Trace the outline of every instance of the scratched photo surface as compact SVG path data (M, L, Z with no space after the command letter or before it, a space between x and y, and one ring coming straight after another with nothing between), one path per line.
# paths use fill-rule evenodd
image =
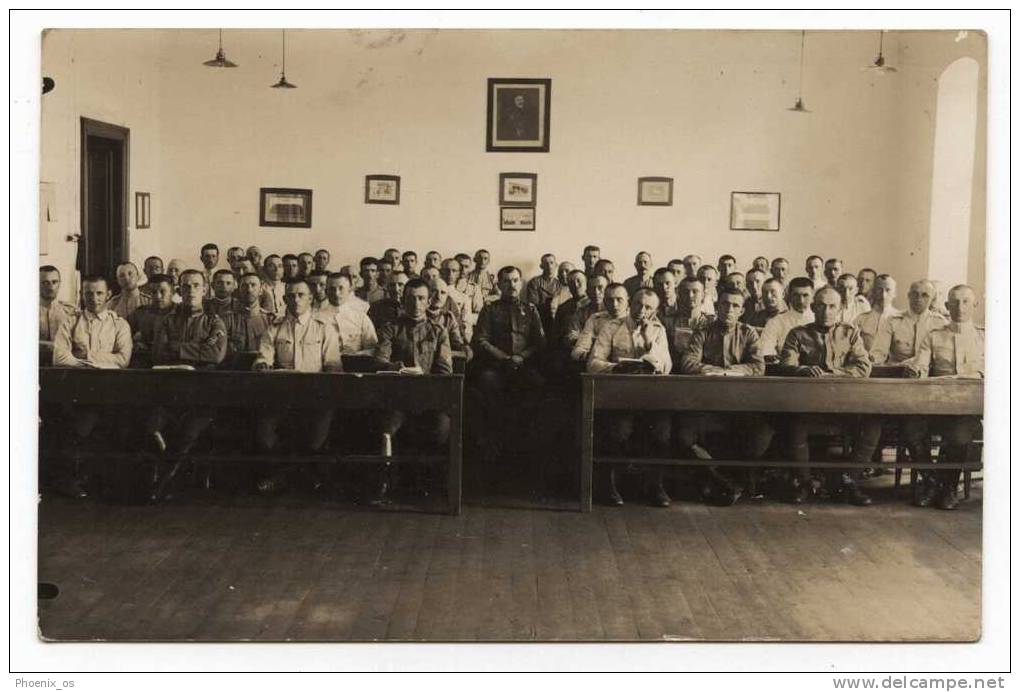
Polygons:
M527 641L972 642L981 637L988 39L977 31L363 30L200 29L53 29L42 35L40 238L38 632L45 641Z

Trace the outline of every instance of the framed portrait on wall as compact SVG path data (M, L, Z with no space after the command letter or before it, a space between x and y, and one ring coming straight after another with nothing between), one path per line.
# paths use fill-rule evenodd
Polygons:
M486 152L549 152L549 145L551 91L551 78L488 78L487 98Z
M308 189L284 188L260 188L260 202L259 225L263 227L286 227L311 228L312 220L312 190Z
M531 173L501 173L499 177L499 205L504 206L532 206L536 205L537 189L537 174Z
M645 206L672 206L673 200L673 179L668 177L642 177L638 179L638 205Z
M500 231L535 231L535 226L536 216L534 207L501 207L500 212Z
M365 204L381 204L396 205L400 203L400 177L393 175L366 175L365 180Z
M777 192L759 192L733 191L731 197L730 230L747 230L778 231L780 227L780 203L781 195Z

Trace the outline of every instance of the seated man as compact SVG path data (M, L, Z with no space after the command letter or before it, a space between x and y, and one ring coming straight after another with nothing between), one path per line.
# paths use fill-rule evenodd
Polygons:
M685 270L685 274L684 278L693 279L698 279L698 272L702 264L702 258L698 255L694 254L690 254L684 257L683 262Z
M765 256L757 256L752 263L752 268L763 273L767 276L770 276L770 262Z
M376 259L372 257L363 257L359 263L359 271L364 285L355 293L358 297L365 301L370 305L378 300L385 298L385 289L379 282L379 272L378 263Z
M594 268L594 276L602 276L606 278L608 283L611 284L615 282L615 266L613 262L605 257L597 261Z
M234 273L228 269L218 269L213 273L212 286L212 296L206 300L206 309L213 314L220 316L221 318L233 308L234 294L237 284Z
M152 277L163 274L164 270L163 260L157 256L151 256L146 258L143 264L143 272L146 277L146 284L141 285L139 290L144 293L151 296L152 291L155 290L155 286L151 285Z
M319 248L314 255L314 267L317 271L329 273L330 255L329 251L323 248Z
M407 275L408 279L415 278L419 278L417 263L418 260L417 255L414 251L408 250L402 254L401 259L403 272Z
M282 279L285 284L300 278L301 267L297 255L288 253L283 256L281 260L283 269Z
M626 313L628 303L625 288L621 290L623 294L614 300L615 309L611 310L606 301L609 284L604 276L594 276L588 279L586 291L587 303L577 308L570 320L561 338L564 346L569 349L571 360L578 362L586 362L592 345L601 325L606 319L623 317Z
M401 312L402 306L399 296L402 296L405 287L409 280L408 276L402 271L395 271L386 285L387 297L371 304L368 315L377 331L390 321L397 319Z
M250 273L242 275L232 311L223 316L227 331L227 354L223 364L223 368L237 370L250 370L259 351L259 346L262 335L267 332L274 319L273 314L261 307L259 301L262 291L261 279L258 274Z
M353 265L343 265L337 273L348 278L352 290L347 294L343 300L343 304L367 314L370 308L370 304L366 301L358 297L358 292L363 286L362 278L354 269ZM422 275L424 278L424 271Z
M765 374L765 364L756 330L739 321L744 309L744 295L728 285L719 295L716 308L716 318L709 326L694 333L681 357L680 372L687 375L739 376L761 376ZM682 414L677 417L678 436L681 446L698 458L707 459L712 458L699 442L699 436L708 429L720 429L742 437L744 454L751 459L758 459L765 453L774 434L765 417L755 414ZM714 467L708 467L709 480L703 492L706 501L725 506L733 505L742 492Z
M875 281L878 273L874 270L866 267L861 269L858 273L857 278L859 295L867 298L870 302Z
M905 364L915 356L917 348L929 332L942 328L948 323L946 319L930 309L935 297L935 287L930 280L922 280L912 283L908 295L908 310L899 315L891 317L880 326L873 342L870 354L873 364Z
M82 286L83 310L60 324L56 331L53 347L53 365L58 367L126 369L130 361L132 350L130 328L127 322L106 308L109 295L105 278L98 275L83 277ZM80 405L68 403L66 407L71 423L67 428L70 437L64 441L71 453L70 468L54 469L59 489L73 497L86 497L86 478L80 467L80 461L77 455L83 442L90 436L102 417L102 407Z
M121 292L109 299L107 309L115 313L120 317L126 320L137 309L142 306L147 305L151 302L149 296L142 293L138 287L139 276L137 268L132 262L122 262L117 266L116 273L117 280Z
M487 399L500 396L508 389L535 389L543 383L534 359L545 346L545 337L538 311L534 305L521 300L522 276L518 267L508 266L499 270L497 279L501 294L500 300L484 306L479 315L472 343L475 356L473 378L483 392L490 395Z
M658 268L653 275L653 287L659 299L658 317L666 329L667 335L671 335L675 328L675 323L681 312L681 308L678 297L676 278L673 272L666 268Z
M405 288L402 315L382 328L379 341L374 354L382 369L422 375L432 374L447 375L453 372L450 340L446 329L429 318L427 307L432 301L429 288L419 279L409 281ZM430 446L442 446L448 442L451 421L448 414L440 411L411 414L400 409L382 412L382 431L384 438L384 451L392 449L391 442L402 429L409 430L413 441ZM388 483L384 480L375 501L380 501L387 493Z
M762 352L768 362L777 360L789 332L795 327L812 323L815 319L811 308L815 290L810 279L806 277L796 277L790 281L787 293L787 302L790 308L780 312L766 321L761 334Z
M238 246L233 246L228 249L226 255L228 267L236 276L240 275L238 265L241 260L246 258L244 249Z
M395 248L388 248L382 253L381 260L384 261L388 261L391 265L393 271L403 271L403 267L401 258L402 256L401 252Z
M745 279L745 288L746 292L745 309L744 314L741 321L746 323L749 316L766 308L763 297L763 291L765 282L768 278L765 272L756 269L752 269L747 272Z
M652 259L651 254L645 251L641 251L635 256L634 265L636 274L626 279L623 283L628 292L628 295L633 295L639 288L653 288L653 276Z
M152 352L153 366L186 365L198 369L216 368L225 358L227 345L226 328L220 316L204 311L203 300L206 294L205 275L199 270L186 270L181 274L180 285L182 303L156 324ZM199 406L187 406L175 417L163 406L154 409L147 419L145 431L155 451L161 453L167 450L164 429L173 417L178 418L178 431L172 449L177 454L188 454L203 432L214 421L214 408Z
M564 279L564 287L568 292L569 298L560 301L556 307L552 331L547 335L549 342L557 345L561 343L562 335L568 330L571 319L576 313L578 309L588 304L588 299L586 295L587 283L587 278L582 270L573 269Z
M587 362L587 372L592 373L633 373L668 374L672 368L667 332L655 315L658 308L658 298L652 289L641 288L631 297L629 314L622 319L607 321L600 330ZM634 413L621 411L612 413L607 430L612 453L626 456L632 439L636 435L649 445L653 454L658 457L670 457L671 422L669 413L662 411ZM663 485L662 470L652 473L652 502L655 506L668 507L671 501ZM616 506L623 505L623 499L616 486L615 468L609 472L609 503ZM621 284L608 291L607 301L626 290Z
M782 351L781 362L783 374L807 377L869 377L871 364L858 329L850 325L838 322L841 305L840 296L834 288L827 286L815 292L812 307L815 318L813 323L792 328L786 338ZM851 459L855 465L870 462L878 443L881 431L880 418L869 416L853 417L818 414L800 414L793 417L790 434L793 459L800 463L799 476L794 482L794 503L805 502L813 492L808 441L810 435L850 434L857 432ZM858 472L844 473L839 476L840 487L829 489L833 496L851 504L862 506L871 504L871 499L859 490L855 481Z
M500 294L495 276L488 269L490 258L490 254L488 250L484 249L478 249L474 256L474 268L468 275L468 281L473 284L477 285L482 295L483 303L487 303L494 302L500 299Z
M871 306L870 310L858 316L854 323L861 331L865 346L871 355L877 333L891 317L901 315L902 311L894 306L894 301L896 297L896 282L889 274L882 274L875 277L869 298Z
M719 277L718 271L713 265L702 265L698 271L698 279L702 284L704 288L704 296L702 310L707 315L714 316L715 304L717 297L717 289Z
M582 261L586 278L591 279L594 275L594 269L596 264L600 258L601 252L599 246L593 245L586 245L582 252Z
M426 252L424 265L423 269L431 267L436 269L440 269L442 258L442 254L435 250L431 250Z
M220 251L218 247L215 243L206 243L200 249L200 261L203 267L202 271L205 281L206 298L211 297L214 270L219 266L220 255Z
M181 299L179 289L179 280L182 273L186 268L184 262L179 259L171 259L167 266L166 273L172 280L174 291L174 296L173 300L174 304L181 304Z
M720 283L724 280L732 273L736 271L736 260L734 256L729 254L723 254L718 258L717 266Z
M285 295L286 284L283 279L283 261L276 253L265 257L262 274L263 278L263 296L260 300L260 305L266 310L279 317L286 312Z
M770 272L773 278L774 278L782 283L784 287L787 285L787 279L789 272L789 261L785 258L780 257L773 259L773 260L770 266Z
M742 321L752 327L762 330L770 319L787 310L783 295L785 288L781 282L774 278L769 278L762 284L760 301L758 302L762 307L749 314L746 310L742 317Z
M841 259L835 258L831 258L825 261L824 274L827 285L836 289L839 277L843 274L843 263Z
M805 273L807 278L811 280L813 290L817 290L829 284L828 283L825 275L823 259L817 255L810 255L805 262Z
M246 256L255 268L259 271L263 266L263 256L261 251L258 247L253 245L247 248L246 252Z
M560 286L558 293L554 296L550 304L550 310L553 320L553 324L555 324L555 317L559 306L571 299L572 295L568 285L568 279L570 274L575 268L574 264L568 261L564 261L559 263L557 270L557 276Z
M858 294L857 278L847 272L838 277L835 287L841 298L841 307L840 322L854 325L858 316L870 310L870 305L866 298Z
M447 331L452 353L470 361L471 351L462 326L455 316L448 308L448 286L442 278L434 278L426 285L429 291L426 314L426 318L438 326ZM406 311L407 300L403 302ZM405 298L408 292L405 287Z
M456 288L457 283L460 276L460 263L453 257L442 261L439 268L439 277L446 284L448 297L453 305L453 314L466 332L469 327L473 327L474 315L472 308L471 298L465 293Z
M74 317L76 313L74 306L58 299L61 277L59 270L55 266L49 265L40 267L39 338L40 350L40 365L47 366L52 364L53 350L53 343L60 326L66 320Z
M939 377L984 378L984 330L972 324L977 301L973 291L968 285L958 285L949 291L946 304L951 319L947 325L929 332L921 343L916 356L905 365L907 375L913 377ZM961 463L965 461L967 447L973 440L981 426L980 418L973 416L908 417L902 429L913 459L927 463L932 462L929 430L937 431L942 435L943 457L946 463ZM958 504L957 488L961 471L956 469L923 475L924 485L915 502L918 506L927 507L933 504L940 509L953 510Z
M548 253L541 256L540 264L542 272L528 281L525 300L537 308L542 321L544 332L549 333L552 328L552 318L551 307L552 301L559 292L561 285L556 275L557 263L555 255Z
M312 309L313 313L319 311L328 304L327 289L328 279L329 275L314 269L304 277L304 281L307 283L312 294Z
M172 281L168 275L155 275L149 279L153 288L150 292L152 302L148 305L140 308L134 312L128 320L131 329L133 344L131 363L132 368L148 368L152 366L152 351L155 338L156 327L174 310Z
M708 326L714 320L714 316L704 313L704 287L700 280L687 277L681 281L677 290L679 306L678 312L672 317L665 320L670 330L669 334L671 355L674 359L675 365L679 363L680 356L685 350L693 333Z
M314 256L308 252L302 252L298 255L299 273L300 278L306 278L314 271L316 271Z
M336 330L320 315L311 313L311 292L304 281L295 281L287 285L286 292L287 312L262 335L259 342L259 354L253 365L254 371L289 370L303 372L339 372L343 370ZM332 409L314 406L312 401L307 409L268 407L258 414L256 425L256 443L260 451L269 452L277 446L279 426L286 416L288 427L301 427L300 447L312 452L320 450L327 440L333 416ZM260 483L260 491L269 492L279 486L281 480L277 474Z
M324 322L333 326L339 340L339 349L343 355L372 355L377 345L377 332L369 315L354 304L355 297L349 276L339 273L329 275L326 288L327 302L314 314Z

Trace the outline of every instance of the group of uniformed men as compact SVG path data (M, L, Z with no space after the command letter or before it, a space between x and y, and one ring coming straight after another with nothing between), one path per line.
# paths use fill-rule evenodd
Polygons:
M936 283L925 278L910 285L907 311L895 308L896 280L869 268L846 274L839 259L806 258L805 276L789 277L789 260L757 257L745 273L737 272L735 257L723 254L714 267L692 254L655 269L649 252L636 254L634 275L618 283L613 263L591 244L582 253L583 269L543 254L540 274L525 283L521 270L509 265L492 275L488 250L446 258L431 250L419 269L416 252L393 249L333 272L328 251L264 257L258 247L228 249L226 267L220 267L219 247L210 243L200 248L201 269L187 269L182 261L148 257L143 264L144 285L134 264L125 261L116 268L117 293L113 296L104 276L87 276L82 279L80 309L58 300L60 273L52 266L40 267L40 356L57 366L114 368L164 366L262 370L342 371L342 355L371 356L377 368L424 374L452 373L454 355L465 359L484 425L498 421L503 393L527 393L576 371L735 376L765 374L767 362L777 374L811 377L869 377L873 365L898 364L908 376L984 377L983 331L974 325L975 294L966 284L952 287L941 306ZM639 449L673 457L674 440L681 455L711 460L711 431L723 429L738 437L750 458L760 458L770 446L778 423L767 414L700 415L650 411L635 415L614 411L602 425L604 444L623 454ZM854 438L852 457L855 467L872 460L883 428L877 416L840 416L795 415L785 428L792 458L805 463L789 484L793 502L807 502L819 489L808 468L810 435L847 434ZM914 461L931 462L931 432L942 434L942 458L957 463L980 428L980 419L907 417L899 431ZM333 412L268 410L258 415L255 438L260 451L275 450L280 426L294 433L305 450L321 450L330 435ZM175 413L159 407L146 418L144 433L153 448L188 453L213 420L213 410L195 406ZM443 413L413 416L391 410L379 422L387 445L402 429L435 445L446 442L451 423ZM926 474L916 504L951 509L957 506L958 471ZM742 492L738 481L709 466L702 493L713 504L733 504ZM857 505L871 504L850 473L840 473L827 483L830 496ZM88 436L100 416L95 410L75 410L70 428L78 440ZM671 504L660 472L648 478L654 506ZM612 505L624 504L613 472L608 473L605 499Z

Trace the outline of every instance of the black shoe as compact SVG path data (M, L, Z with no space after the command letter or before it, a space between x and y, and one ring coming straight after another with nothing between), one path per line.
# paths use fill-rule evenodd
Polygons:
M925 508L933 505L938 494L939 490L937 486L926 483L922 485L922 486L913 504L918 507Z
M939 495L936 504L936 508L943 510L955 510L959 504L959 498L955 488L945 488Z
M844 484L840 496L845 503L857 506L868 506L872 504L871 498L862 492L855 483L851 483Z
M671 499L662 485L659 485L655 490L651 502L652 505L658 507L665 508L671 506Z

